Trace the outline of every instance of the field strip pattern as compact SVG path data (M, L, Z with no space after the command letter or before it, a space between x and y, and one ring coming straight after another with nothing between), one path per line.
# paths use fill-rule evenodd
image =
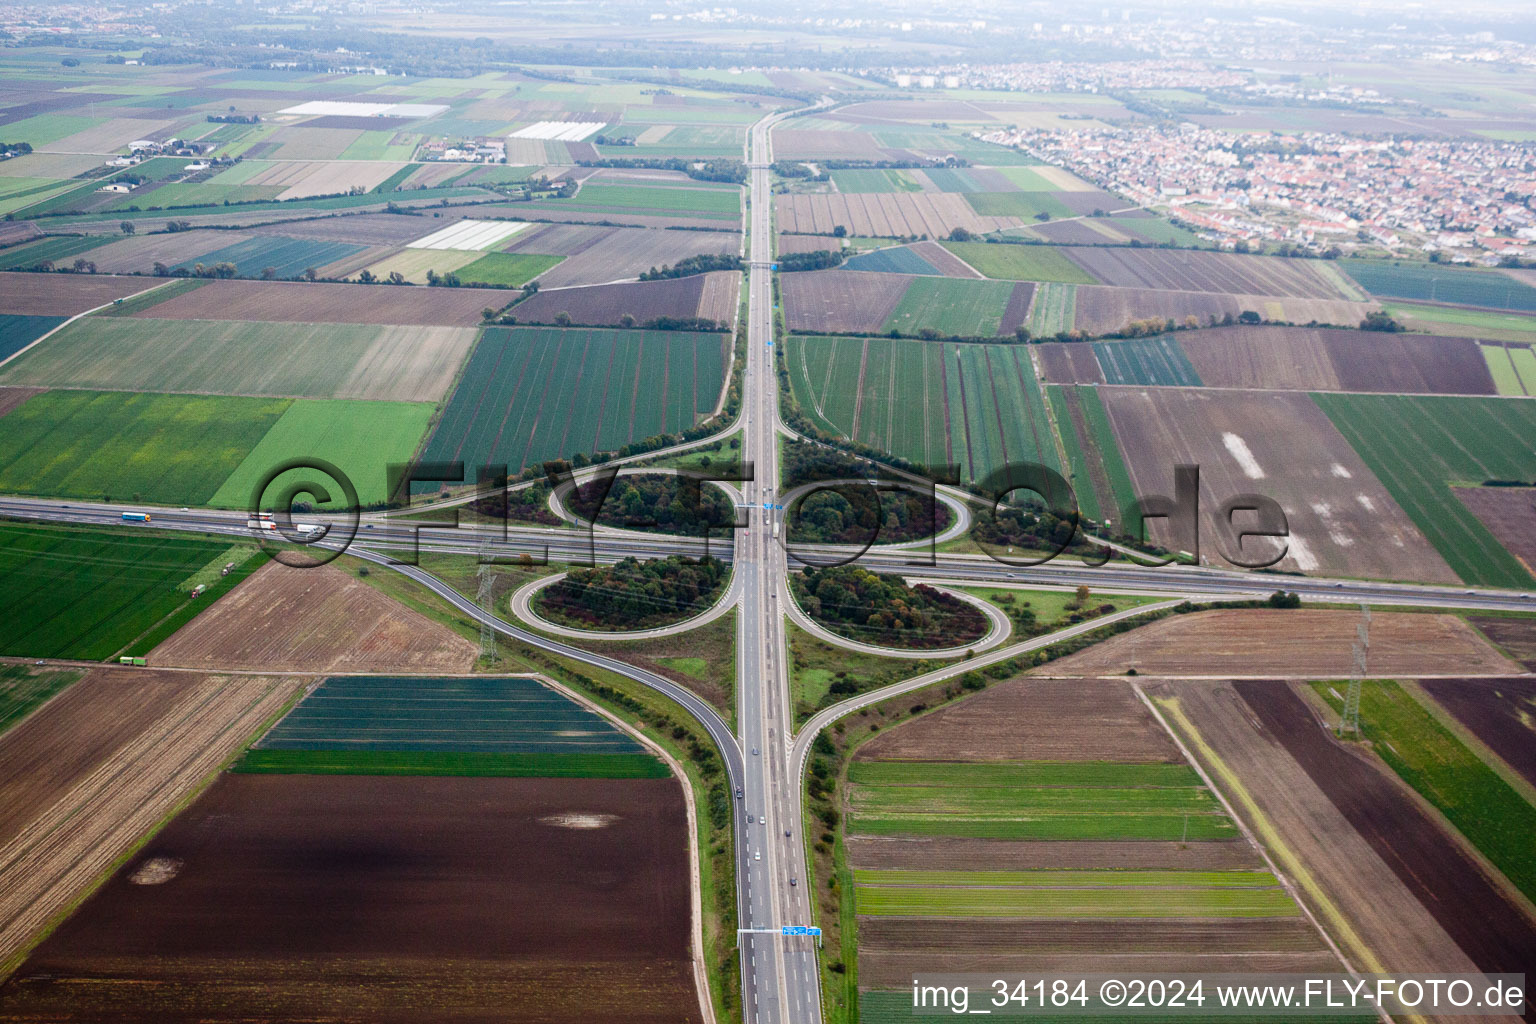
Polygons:
M526 221L485 221L470 219L464 219L406 244L409 249L425 249L487 250L529 226Z
M140 734L73 787L69 794L0 847L0 963L17 954L45 923L66 906L239 746L262 721L274 714L297 688L293 683L246 677L235 679L209 678L166 710L153 727Z

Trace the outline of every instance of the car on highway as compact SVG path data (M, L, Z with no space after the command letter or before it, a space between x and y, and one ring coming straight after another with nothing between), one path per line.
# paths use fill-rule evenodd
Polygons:
M751 753L755 756L759 755L759 750L757 747L753 747Z
M761 851L754 851L754 861L761 861L762 857Z
M743 791L740 787L736 787L735 794L737 799L742 799L744 794L743 795Z
M791 886L797 886L797 877L791 877L789 881Z

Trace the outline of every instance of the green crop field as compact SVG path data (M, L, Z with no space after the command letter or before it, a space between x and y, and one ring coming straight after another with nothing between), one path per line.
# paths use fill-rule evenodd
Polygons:
M414 154L419 137L413 133L382 130L378 131L366 131L349 145L341 154L340 159L357 160L408 161Z
M216 250L177 266L190 270L196 262L211 267L223 261L234 264L240 277L266 277L268 269L273 270L271 276L279 279L300 277L308 269L318 270L328 264L361 251L366 247L348 243L286 238L281 236L260 236Z
M0 654L17 657L95 660L109 658L167 622L180 625L218 598L213 592L192 598L187 581L229 548L228 540L161 534L148 527L127 527L115 530L0 524L0 574L7 582L0 604Z
M9 665L0 668L0 735L79 678L82 673L77 670L48 670L35 672L25 665Z
M874 762L850 767L852 789L849 828L852 833L882 836L951 836L1008 839L1118 839L1197 840L1233 838L1238 832L1188 765L1102 763L944 764Z
M1055 424L1066 454L1071 481L1082 513L1093 521L1102 522L1107 518L1119 523L1124 511L1135 501L1135 491L1098 393L1094 388L1052 385L1046 388L1055 417Z
M1536 403L1517 399L1338 394L1316 393L1313 398L1456 573L1467 583L1525 588L1536 582L1521 564L1463 504L1451 489L1454 484L1477 485L1489 480L1536 480L1536 452L1530 441L1536 434Z
M604 210L641 215L677 216L695 218L734 220L740 216L740 191L735 187L666 187L608 184L585 184L572 199L543 200L530 204L531 208Z
M0 360L8 359L40 337L66 321L68 317L60 317L0 314Z
M494 252L485 254L455 272L463 282L483 284L502 287L520 287L561 262L564 257L532 254Z
M1196 387L1201 386L1202 381L1184 353L1176 335L1169 334L1156 337L1107 342L1092 342L1095 353L1109 385L1150 385Z
M10 271L35 268L44 263L51 263L58 267L70 267L76 258L113 240L109 237L64 235L51 237L0 252L0 270Z
M847 269L853 270L923 275L940 275L937 268L907 246L881 249L851 257L845 264Z
M1047 282L1094 285L1100 282L1058 250L1047 246L975 242L945 242L945 246L986 277L1003 280Z
M1017 191L1013 192L968 192L965 197L971 207L981 216L1014 217L1034 221L1038 214L1045 213L1050 218L1073 217L1075 213L1051 193L1044 191Z
M38 394L0 419L0 492L104 500L138 500L169 505L203 505L287 410L291 400L59 390Z
M851 437L922 465L959 464L963 480L980 480L1010 462L1030 461L1060 470L1054 435L1026 346L963 344L878 338L794 336L785 339L785 355L794 392L802 408L830 431Z
M1003 315L1007 310L1014 286L1010 283L969 279L934 277L920 277L912 281L889 317L882 326L882 331L895 330L907 335L915 335L925 330L933 330L944 336L975 337L994 337L998 335Z
M1044 283L1036 285L1027 325L1033 337L1047 338L1073 329L1075 324L1076 296L1077 284Z
M974 870L928 869L855 869L851 872L857 885L944 887L1039 887L1091 889L1121 887L1194 888L1271 888L1280 884L1271 872L1260 870L1152 870L1084 869Z
M1337 264L1368 292L1379 297L1536 312L1536 289L1496 271L1452 268L1433 264L1400 264L1383 261L1347 260Z
M332 400L299 400L293 402L207 501L218 507L249 508L255 486L281 463L294 458L319 458L333 464L349 477L363 506L388 500L388 466L410 461L431 419L434 408L430 403ZM296 470L274 479L268 493L272 495L295 479L315 477ZM333 491L331 498L338 508L345 500Z
M1479 348L1488 366L1498 394L1502 396L1512 396L1521 397L1529 395L1536 391L1536 356L1529 347L1507 347L1501 344L1481 344Z
M715 407L724 381L724 335L658 331L540 328L493 328L485 331L426 448L425 460L465 461L467 467L507 464L515 476L525 466L580 453L612 451L659 433L683 430Z
M1208 918L1254 917L1287 917L1299 915L1299 909L1282 888L1166 888L1131 889L1112 887L1086 889L893 886L860 886L856 886L855 901L858 914L874 916L899 915L905 916L1071 918L1195 917Z
M920 186L901 170L883 169L839 169L831 172L832 181L839 192L853 194L871 194L921 191Z
M1433 805L1528 898L1536 899L1536 846L1531 840L1536 834L1536 808L1516 789L1492 769L1396 682L1371 680L1362 685L1360 718L1362 733L1385 763ZM1327 682L1312 684L1320 696L1339 708Z
M46 146L62 139L106 122L108 118L67 114L44 113L5 125L7 139L29 142L34 147Z
M258 773L313 774L538 776L557 777L658 778L668 775L667 766L604 718L534 679L510 677L444 678L396 677L339 677L325 680L246 754L236 770Z
M472 328L379 326L360 324L301 324L208 320L167 320L121 317L86 317L0 369L0 383L53 387L263 396L439 399L474 341ZM398 380L403 371L413 379Z
M1536 343L1536 316L1490 311L1399 302L1382 303L1384 310L1413 330L1429 333L1522 343Z
M485 753L325 750L283 750L251 749L232 767L235 772L258 774L422 775L447 776L511 777L662 778L669 774L666 765L648 753Z

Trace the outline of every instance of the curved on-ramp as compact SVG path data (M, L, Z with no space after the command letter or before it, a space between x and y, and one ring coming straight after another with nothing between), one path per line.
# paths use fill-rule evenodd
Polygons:
M1011 622L1001 610L981 599L954 589L950 586L928 584L958 599L977 607L989 621L989 631L974 643L942 649L909 649L893 648L863 643L839 635L819 624L800 607L791 587L786 584L784 590L787 594L786 613L796 625L824 642L841 648L884 657L911 660L959 657L969 654L977 654L991 649L1006 640L1011 633Z

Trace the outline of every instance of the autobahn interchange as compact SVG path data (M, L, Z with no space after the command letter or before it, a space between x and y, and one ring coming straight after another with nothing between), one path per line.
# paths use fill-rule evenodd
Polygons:
M733 790L737 899L743 1019L751 1024L820 1024L822 1007L815 939L777 934L782 926L813 924L801 811L801 782L811 743L821 729L862 706L1105 624L1099 620L990 652L823 709L797 732L787 670L783 610L792 599L786 581L792 565L802 564L773 526L779 492L777 438L791 433L779 418L772 288L771 127L789 114L781 111L756 122L749 135L749 233L747 337L741 415L726 431L742 430L742 457L754 464L754 478L740 484L750 519L729 538L690 538L625 531L508 526L505 530L481 526L414 523L397 513L364 516L346 549L350 555L401 573L431 591L461 613L522 644L627 677L672 699L700 722L719 749ZM735 577L724 600L737 602L737 731L713 707L679 684L634 665L525 629L479 606L401 554L413 548L431 553L547 556L556 563L704 554L708 552L733 563ZM1536 608L1536 593L1331 579L1186 566L1157 567L1116 562L1094 567L1067 558L1032 566L1003 564L985 556L936 553L919 548L877 546L861 551L829 544L797 547L806 557L850 559L872 570L963 584L1073 587L1208 600L1251 598L1285 588L1305 600L1504 611ZM0 517L99 525L123 524L123 512L150 514L154 528L249 537L245 513L0 497ZM680 450L712 442L718 435L675 447ZM335 539L322 538L315 546L336 550Z

